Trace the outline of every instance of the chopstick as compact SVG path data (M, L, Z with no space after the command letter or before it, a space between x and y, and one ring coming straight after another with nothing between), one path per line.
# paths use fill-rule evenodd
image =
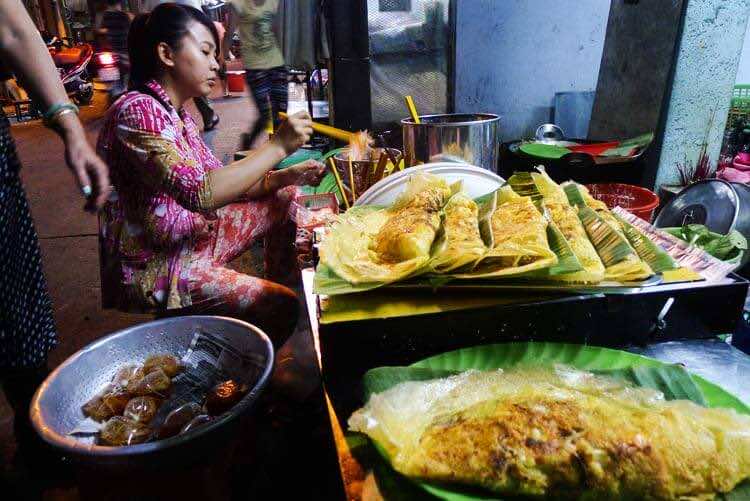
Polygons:
M382 179L383 179L386 165L388 161L388 156L385 152L385 150L381 150L379 161L378 161L374 175L374 181L377 182Z
M405 101L408 109L416 125L421 123L421 122L414 103L413 99L411 95L405 96Z
M333 158L329 157L329 161L330 167L333 173L340 193L342 197L347 209L351 207L344 190L342 180L341 182L340 176L334 162Z
M351 156L351 150L349 150L348 157L348 163L350 182L350 187L352 195L352 205L356 201L356 197L357 197L356 193L355 184L353 173L353 166Z
M351 141L354 134L350 132L330 126L323 124L318 123L313 121L311 126L315 131L327 136L343 141L347 142ZM284 112L279 112L279 117L283 119L288 119L288 114Z

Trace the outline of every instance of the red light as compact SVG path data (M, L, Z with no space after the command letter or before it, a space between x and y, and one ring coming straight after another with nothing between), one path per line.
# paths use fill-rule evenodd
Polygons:
M101 65L113 65L115 64L115 60L112 53L108 52L102 52L97 55L98 60Z

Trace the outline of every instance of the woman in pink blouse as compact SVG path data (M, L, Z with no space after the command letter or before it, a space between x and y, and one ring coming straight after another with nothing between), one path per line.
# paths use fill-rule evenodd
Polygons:
M131 89L111 108L99 138L98 150L109 166L115 190L101 217L103 303L126 309L221 314L245 319L264 327L278 344L292 332L297 318L297 298L293 291L277 283L246 275L225 267L227 263L245 251L256 239L265 238L266 272L278 276L291 272L291 235L287 211L298 193L298 185L319 183L324 173L324 165L312 161L276 172L273 167L307 141L312 133L310 117L304 112L288 118L271 141L245 159L223 167L201 139L196 124L182 106L191 98L208 95L217 82L219 40L214 26L201 11L181 5L165 4L134 20L129 37L131 60Z

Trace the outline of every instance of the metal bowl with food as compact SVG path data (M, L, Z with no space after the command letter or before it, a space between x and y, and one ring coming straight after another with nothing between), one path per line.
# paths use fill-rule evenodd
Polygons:
M257 327L239 320L215 316L186 316L158 320L121 330L98 340L75 353L53 371L38 389L32 401L30 415L33 426L44 440L62 454L80 464L99 467L132 467L145 468L167 464L180 465L225 448L241 430L244 419L249 416L271 373L274 359L274 351L269 337ZM219 359L230 353L244 360L240 370L234 368L232 377L248 389L232 407L205 423L164 439L157 436L151 441L124 446L101 445L93 440L82 439L75 434L86 420L81 408L111 382L118 371L129 364L141 364L154 354L170 354L179 359L202 350ZM191 374L199 374L206 362L201 356ZM208 347L197 346L197 340L209 337L214 342Z

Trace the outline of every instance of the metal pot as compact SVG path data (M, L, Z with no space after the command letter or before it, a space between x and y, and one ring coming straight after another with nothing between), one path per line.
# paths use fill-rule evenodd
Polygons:
M408 167L418 163L449 162L467 163L497 173L499 154L498 124L501 117L493 114L477 113L479 114L446 114L419 116L421 124L416 124L412 118L401 120L403 136L405 163Z
M717 179L707 179L688 186L668 202L656 217L654 224L657 228L680 227L686 224L704 224L710 231L724 235L733 230L737 230L750 241L750 187L740 183L732 183ZM750 252L745 251L738 266L740 268L750 261Z
M30 415L33 426L44 440L64 455L74 460L79 466L113 472L128 470L148 471L187 466L226 449L236 438L267 382L273 366L274 352L270 339L257 327L235 319L212 316L184 316L164 319L135 326L114 333L96 341L71 356L51 373L37 391L32 401ZM243 380L252 388L247 395L228 412L190 432L161 440L123 447L108 447L79 441L68 434L82 421L81 406L101 390L120 367L133 363L142 363L150 354L171 353L181 357L187 352L197 328L218 335L225 344L242 353L252 355L255 363Z

